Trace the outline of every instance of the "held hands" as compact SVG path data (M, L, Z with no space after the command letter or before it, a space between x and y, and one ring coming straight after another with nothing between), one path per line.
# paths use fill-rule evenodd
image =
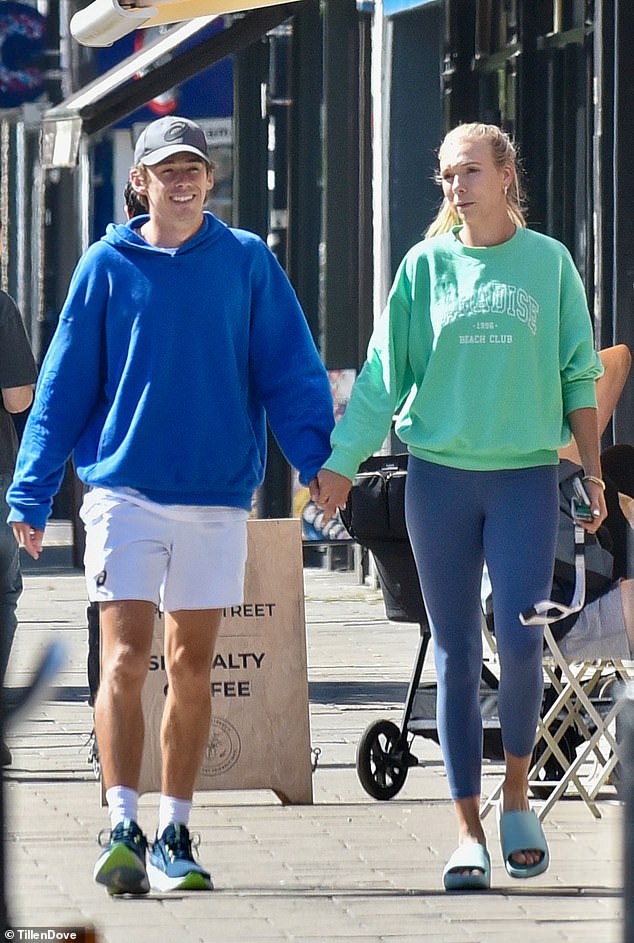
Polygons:
M27 552L34 560L38 559L43 549L43 543L44 531L35 529L29 524L22 522L12 522L11 526L18 545L24 548Z
M310 482L309 489L311 500L323 510L323 524L328 523L334 516L339 508L344 507L353 482L348 478L335 472L322 468L314 479Z

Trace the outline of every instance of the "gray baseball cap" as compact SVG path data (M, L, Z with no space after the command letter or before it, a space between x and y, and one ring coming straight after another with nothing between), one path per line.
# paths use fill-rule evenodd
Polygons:
M206 138L203 129L193 121L186 118L174 116L166 116L155 121L148 125L140 135L136 143L134 154L134 164L155 165L171 155L182 152L189 152L195 154L211 165L211 161L208 154Z

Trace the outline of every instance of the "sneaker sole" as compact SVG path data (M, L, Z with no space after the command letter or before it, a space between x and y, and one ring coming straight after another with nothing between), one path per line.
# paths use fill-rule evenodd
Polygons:
M104 885L111 896L123 894L132 894L136 895L147 894L150 889L148 878L143 862L124 843L113 845L104 861L97 862L94 874L95 882Z
M176 877L171 877L158 867L148 864L148 877L152 888L156 890L165 892L179 890L202 891L213 891L213 884L210 878L195 870L188 872L187 874Z

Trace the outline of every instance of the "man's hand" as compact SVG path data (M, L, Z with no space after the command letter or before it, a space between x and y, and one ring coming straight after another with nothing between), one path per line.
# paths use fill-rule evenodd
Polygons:
M335 515L338 509L344 507L353 482L348 478L335 472L322 468L311 482L309 488L311 499L315 504L323 510L323 523L327 524Z
M39 530L24 522L12 522L11 526L19 546L24 548L27 552L34 560L38 559L43 549L44 530Z

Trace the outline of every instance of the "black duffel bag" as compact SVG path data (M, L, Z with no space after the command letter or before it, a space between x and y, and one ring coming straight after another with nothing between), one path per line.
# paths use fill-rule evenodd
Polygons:
M363 463L354 479L347 503L340 513L344 526L352 538L371 552L374 557L384 600L387 618L399 622L412 622L427 627L428 621L405 521L405 488L408 454L400 454L373 456Z

